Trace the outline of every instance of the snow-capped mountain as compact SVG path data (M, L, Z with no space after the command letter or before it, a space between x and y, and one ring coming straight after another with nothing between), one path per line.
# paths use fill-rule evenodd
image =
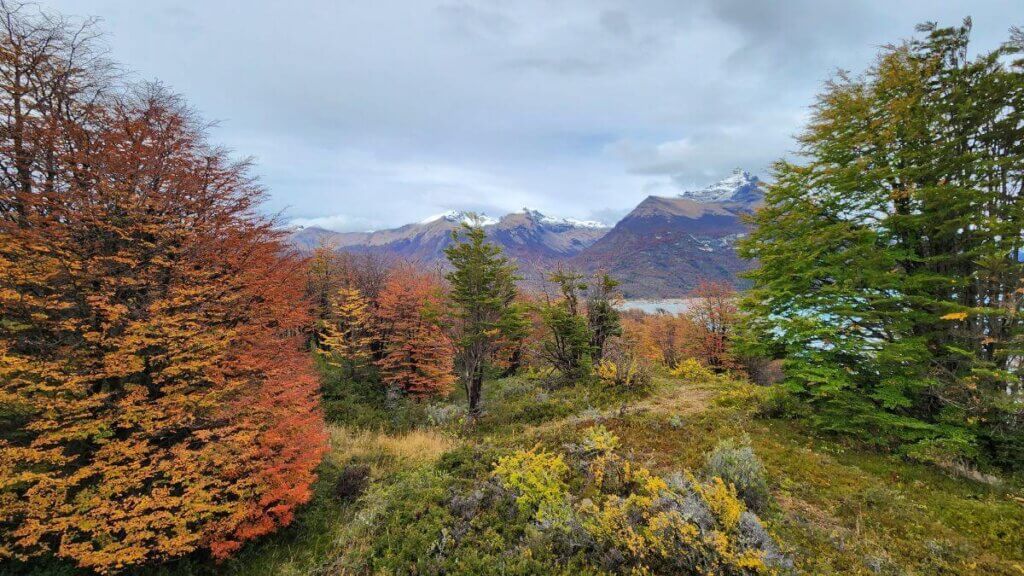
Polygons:
M735 251L735 241L747 234L747 227L741 216L757 208L762 199L758 178L738 169L730 176L702 190L687 192L671 197L649 196L604 236L572 259L574 267L586 270L605 270L620 280L623 292L627 297L640 298L681 297L694 288L702 279L719 280L742 284L737 274L751 267L751 263L740 258Z
M483 227L490 238L500 244L510 256L522 262L546 264L555 259L569 257L584 249L606 233L610 228L599 222L549 216L535 210L526 208L499 218L458 210L450 210L398 228L371 232L335 232L315 227L308 227L294 231L290 239L297 248L308 250L324 245L337 250L391 254L423 263L433 263L444 259L443 250L451 241L451 232L466 224Z
M763 197L760 187L761 182L758 178L743 170L737 168L731 175L724 179L708 186L702 190L686 191L680 193L677 197L704 203L721 203L732 202L753 204L760 201Z
M499 220L488 216L486 214L469 212L456 210L448 210L448 211L428 217L420 222L420 224L429 224L436 221L442 220L459 225L464 224L479 226L490 226L498 223Z
M555 267L562 264L586 272L607 271L620 280L625 296L636 298L680 297L685 295L703 279L724 280L741 284L738 274L752 265L735 254L734 243L748 232L741 216L754 210L762 200L759 179L746 171L738 170L726 178L701 190L684 192L672 197L649 196L612 228L598 222L550 216L528 208L496 218L457 210L450 210L392 230L342 233L311 227L292 232L291 241L298 248L308 250L324 245L342 251L392 255L430 266L444 265L444 249L452 240L452 231L466 223L482 226L490 239L502 247L506 255L518 262L520 274L528 285L538 287Z

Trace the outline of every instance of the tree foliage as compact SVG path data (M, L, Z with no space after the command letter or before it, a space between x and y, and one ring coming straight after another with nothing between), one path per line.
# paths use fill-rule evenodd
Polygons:
M581 311L580 292L587 289L582 276L576 272L560 271L550 275L550 279L558 288L561 298L547 303L540 310L548 331L548 338L542 343L542 356L558 370L563 378L569 382L588 379L593 375L594 363L593 335L587 318Z
M453 269L447 276L450 287L449 299L453 307L453 330L457 351L457 366L467 394L470 416L476 418L480 413L480 396L484 377L497 355L510 341L521 337L526 329L526 323L521 306L516 303L516 269L501 252L501 248L487 241L481 226L464 225L461 231L453 232L454 241L444 251Z
M921 26L921 37L885 48L863 77L840 76L828 84L799 140L805 163L777 162L764 209L754 216L755 231L742 245L742 253L761 262L744 307L752 314L748 324L755 348L786 357L790 384L816 408L817 421L825 428L859 434L885 442L912 444L909 453L924 458L969 458L988 455L1003 463L1020 465L1024 446L1021 380L1022 227L1024 223L1022 107L1024 92L1024 38L1018 30L1002 48L969 57L970 20L960 27Z
M684 346L688 351L688 355L696 358L711 368L718 371L738 368L739 364L732 349L733 332L739 317L737 306L737 293L730 283L704 280L700 282L690 295L691 299L685 315L689 322L683 333Z
M378 300L378 326L383 344L383 354L378 363L383 383L411 395L420 397L448 393L454 381L453 344L440 326L441 292L437 282L429 276L409 269L401 269L394 272L385 284Z
M357 369L370 359L373 329L369 303L355 288L340 287L329 300L330 313L329 317L318 322L319 343L317 349L329 364L345 368L350 379L356 377Z
M620 284L618 280L605 273L595 275L592 285L589 288L586 299L588 325L591 335L591 348L595 362L600 362L604 356L606 344L609 338L622 335L620 315L615 306L621 298L616 289Z
M159 87L120 88L108 77L92 27L31 14L28 8L3 3L0 12L0 290L0 557L24 558L49 552L103 573L208 549L218 558L234 552L245 542L289 523L296 507L306 501L326 442L311 365L295 337L308 320L301 304L301 262L284 254L280 232L253 214L263 194L249 175L249 167L206 143L204 131L179 100Z

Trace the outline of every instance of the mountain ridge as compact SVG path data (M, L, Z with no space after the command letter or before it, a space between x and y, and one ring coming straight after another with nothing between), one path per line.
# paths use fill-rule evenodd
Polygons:
M396 256L427 265L444 265L444 249L452 240L452 233L465 223L482 226L490 239L500 245L509 257L517 261L527 284L537 286L555 267L566 266L589 273L608 272L621 281L624 295L634 298L685 296L701 279L722 280L738 285L744 284L738 275L751 266L735 253L734 242L748 231L742 216L755 210L763 201L760 179L738 168L728 177L702 189L682 192L674 196L648 196L612 227L593 221L555 217L527 208L496 218L464 211L451 210L397 228L368 232L336 232L313 226L295 230L288 239L299 250L310 250L323 245L335 250Z

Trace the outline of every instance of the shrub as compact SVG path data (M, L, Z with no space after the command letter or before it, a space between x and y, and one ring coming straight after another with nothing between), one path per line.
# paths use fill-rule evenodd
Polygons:
M464 422L467 414L466 408L460 405L454 404L431 404L426 407L426 413L428 422L432 425L442 427L458 424Z
M679 363L675 368L669 372L672 376L686 380L695 381L705 381L714 378L714 373L697 360L692 358L687 358Z
M516 501L521 512L534 517L539 523L564 521L567 516L568 492L565 480L569 470L561 455L552 454L536 447L528 451L520 451L500 459L495 466L492 475L501 481L505 487L518 493Z
M767 506L769 495L764 465L756 455L749 443L738 443L731 438L719 442L711 453L707 454L705 469L707 476L720 478L734 487L739 495L748 506L754 510L763 511Z
M369 483L370 467L362 464L350 464L343 468L335 484L335 495L343 501L352 501L359 497L364 491Z
M774 385L763 388L756 411L757 416L772 418L791 418L808 414L808 410L805 404L795 395L782 385Z
M778 359L770 359L757 356L750 356L742 359L742 364L743 368L753 383L763 386L768 386L776 384L782 381L785 377L785 373L783 369L783 361Z
M601 426L589 428L579 443L567 446L568 459L535 447L500 459L490 477L453 496L449 506L454 522L444 528L434 550L444 550L443 566L457 566L460 573L566 573L570 567L574 573L649 574L771 574L790 568L793 564L780 551L755 514L749 511L732 484L716 476L701 484L690 473L680 473L664 480L618 453L619 439ZM487 567L477 572L467 569L469 565ZM557 516L539 513L543 510L557 510Z
M633 388L642 388L650 385L652 378L651 362L644 355L640 353L638 341L634 335L616 337L608 340L606 356L598 366L597 375L603 381L620 387Z

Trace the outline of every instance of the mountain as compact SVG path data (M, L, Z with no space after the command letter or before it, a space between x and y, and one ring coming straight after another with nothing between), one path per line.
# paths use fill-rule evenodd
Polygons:
M629 298L682 297L702 279L723 280L742 285L737 275L752 265L735 254L734 242L748 232L742 216L753 211L763 200L758 177L737 169L730 176L703 189L683 192L673 197L649 196L612 228L598 222L552 217L527 208L496 218L453 210L396 229L368 232L335 232L315 227L294 230L290 241L301 250L309 250L325 244L337 250L391 255L432 266L444 262L443 250L451 241L451 232L466 222L475 222L483 227L491 240L500 245L506 254L517 261L526 284L537 287L556 266L562 265L587 272L607 271L621 281L624 295Z
M649 196L606 234L570 260L574 267L590 271L604 270L622 282L621 289L627 298L679 297L693 289L701 279L722 280L741 285L738 274L750 268L751 263L740 258L733 249L735 241L746 234L748 228L741 218L758 207L763 199L758 178L738 170L727 178L704 189L684 192L674 197Z
M419 222L388 230L369 232L335 232L315 227L307 227L294 231L290 238L293 245L304 250L310 250L320 245L327 245L334 249L355 252L371 252L392 255L429 265L444 259L443 249L451 242L451 232L461 227L462 223L475 223L482 226L492 240L501 245L507 254L519 261L522 267L545 268L553 263L573 256L592 244L610 229L598 222L552 217L524 207L522 211L510 213L498 219L454 210L436 215Z

